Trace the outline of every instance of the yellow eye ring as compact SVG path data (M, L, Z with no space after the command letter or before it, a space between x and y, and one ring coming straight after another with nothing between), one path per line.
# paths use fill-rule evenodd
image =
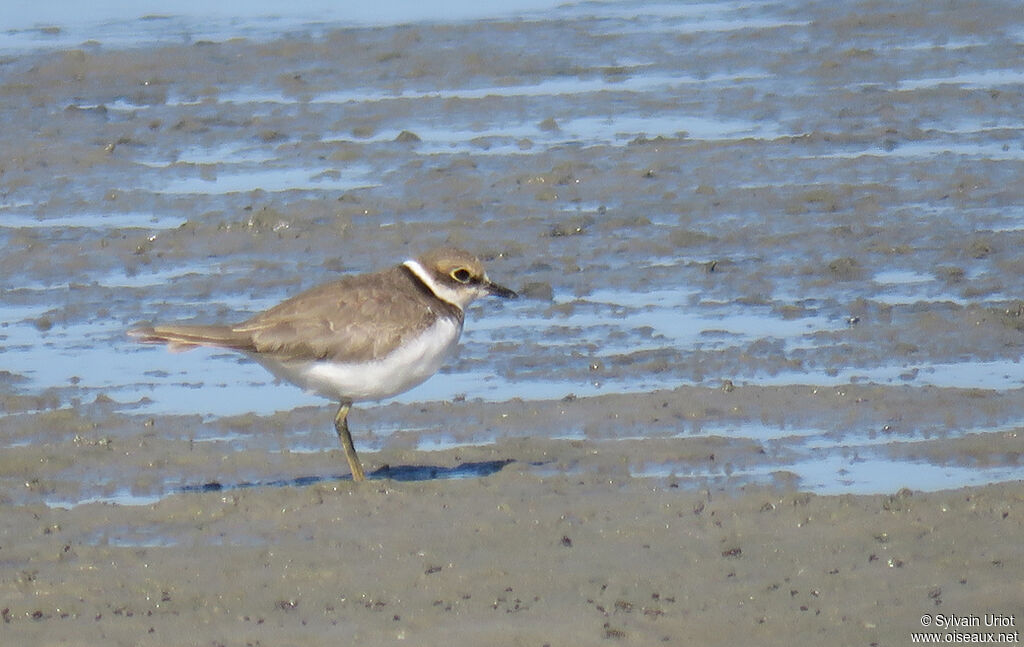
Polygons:
M465 284L470 282L472 278L471 272L465 268L457 268L450 273L450 276L455 280L461 283Z

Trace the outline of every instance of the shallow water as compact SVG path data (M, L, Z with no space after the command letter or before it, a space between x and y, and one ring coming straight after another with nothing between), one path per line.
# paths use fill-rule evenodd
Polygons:
M781 478L816 492L884 492L903 487L940 489L1023 477L1015 431L1024 419L1020 299L1024 289L1019 252L1024 235L1022 77L1005 63L1024 35L1013 5L919 13L913 3L883 20L862 8L739 2L684 4L609 3L530 8L525 19L474 16L410 24L267 18L258 13L181 35L195 17L110 20L102 30L72 22L53 30L22 26L5 33L2 83L5 150L16 151L0 173L0 345L1 445L21 451L8 456L10 498L65 506L89 501L150 502L184 485L210 479L209 456L266 452L323 453L334 448L327 403L274 380L256 365L227 353L205 350L176 354L132 344L123 333L139 320L237 320L337 274L378 269L445 241L476 250L487 259L491 277L525 293L517 302L482 301L470 309L460 355L435 379L382 405L364 405L357 443L372 455L412 446L427 456L528 438L570 444L595 438L592 425L551 414L517 433L491 421L499 410L614 394L642 396L683 387L737 389L731 409L684 403L685 419L645 422L645 404L593 404L597 418L636 414L636 423L596 435L625 453L630 440L720 436L762 451L729 468L638 455L631 476L739 485ZM893 434L867 443L860 418L837 418L829 407L750 413L771 390L835 390L852 385L877 387L873 402L912 397L884 420L900 420ZM171 453L183 442L206 445L193 464L174 459L150 476L95 458L92 471L68 465L84 437L135 439L143 422L164 417L173 425L156 438ZM996 464L976 465L955 443L976 434L991 434L1003 451ZM234 482L263 482L307 471L269 461L238 468ZM937 433L949 447L925 459L896 451L896 444L931 440ZM83 432L62 434L44 416L76 410ZM54 467L29 477L51 485L21 487L40 446ZM414 424L416 409L443 410L459 403L457 418ZM239 418L253 431L224 434ZM326 478L330 460L311 468Z

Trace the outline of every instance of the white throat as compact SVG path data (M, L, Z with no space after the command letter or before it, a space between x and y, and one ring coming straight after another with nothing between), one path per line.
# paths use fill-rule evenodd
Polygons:
M431 291L436 297L453 305L462 310L480 295L475 290L468 287L460 289L450 287L439 282L416 260L407 260L402 264L421 280Z

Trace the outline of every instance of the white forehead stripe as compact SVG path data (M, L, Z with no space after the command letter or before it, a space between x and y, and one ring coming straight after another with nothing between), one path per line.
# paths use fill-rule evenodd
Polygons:
M430 273L416 260L407 260L402 264L407 268L423 282L431 291L436 297L453 305L462 310L467 302L467 296L469 296L468 302L472 300L472 296L454 289L448 286L438 283Z

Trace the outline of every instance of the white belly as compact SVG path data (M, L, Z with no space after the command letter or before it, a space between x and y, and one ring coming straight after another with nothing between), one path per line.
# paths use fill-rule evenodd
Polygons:
M276 376L297 385L306 390L337 401L351 401L378 400L398 394L420 384L437 372L444 361L455 350L461 331L461 322L441 317L421 335L380 359L363 363L348 363L325 361L282 361L262 356L253 357Z

